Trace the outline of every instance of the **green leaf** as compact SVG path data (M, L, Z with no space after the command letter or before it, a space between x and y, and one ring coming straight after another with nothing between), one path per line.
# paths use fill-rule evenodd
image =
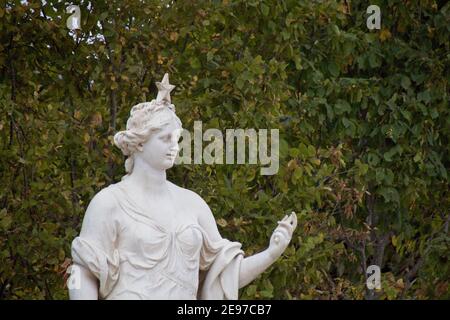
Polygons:
M334 62L330 62L328 65L328 69L330 73L333 77L335 77L339 76L340 71L338 65Z
M370 52L368 57L369 64L371 68L376 68L380 66L381 64L381 62L379 58L375 53L371 52Z
M201 64L200 60L196 57L191 57L189 61L190 64L193 69L199 69L201 68Z
M266 4L262 3L261 4L261 12L262 12L264 16L268 16L269 14L270 9Z
M399 204L400 200L400 197L398 192L395 188L391 187L384 187L379 190L378 193L384 197L385 202L393 202Z
M375 166L379 164L380 158L374 153L369 153L368 156L368 160L367 160L370 166L374 167Z
M0 212L0 229L7 230L11 226L12 222L12 218L9 214L8 216L6 209L2 209Z
M98 16L98 21L100 22L104 20L106 20L104 19L108 16L108 12L106 11L102 13Z
M410 87L411 83L410 79L406 76L402 76L401 81L401 85L404 89L408 89Z
M348 128L350 126L351 122L345 117L343 119L342 117L342 122L345 128Z
M351 107L350 105L347 101L340 99L339 99L336 104L335 107L335 111L337 115L342 115L340 114L346 113L351 111Z

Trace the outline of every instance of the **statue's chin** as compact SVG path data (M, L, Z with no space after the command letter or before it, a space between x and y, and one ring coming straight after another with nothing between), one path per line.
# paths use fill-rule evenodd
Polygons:
M165 161L165 162L163 166L165 170L172 168L174 166L175 160L169 160Z

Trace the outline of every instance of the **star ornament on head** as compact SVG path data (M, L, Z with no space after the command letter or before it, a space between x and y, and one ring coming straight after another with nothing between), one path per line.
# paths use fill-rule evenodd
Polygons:
M169 76L166 72L161 82L156 82L156 85L158 89L158 92L156 100L157 102L161 102L165 101L170 104L171 102L170 92L175 88L175 86L170 84L169 81Z

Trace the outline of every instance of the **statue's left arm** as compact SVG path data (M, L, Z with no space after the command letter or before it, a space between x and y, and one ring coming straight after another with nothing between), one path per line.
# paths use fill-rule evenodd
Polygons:
M263 272L279 258L290 242L297 223L297 217L294 211L291 215L285 216L282 220L278 222L278 226L272 234L268 248L263 251L243 259L240 266L239 277L239 288L246 286ZM211 239L218 241L222 238L218 230L216 222L212 213L205 202L199 216L199 222L202 227L208 234Z
M269 247L263 251L243 259L241 263L239 279L239 288L246 286L263 272L279 258L287 247L291 240L294 229L295 230L297 223L297 218L295 213L293 213L289 216L285 216L282 220L278 222L278 226L274 231L270 239Z

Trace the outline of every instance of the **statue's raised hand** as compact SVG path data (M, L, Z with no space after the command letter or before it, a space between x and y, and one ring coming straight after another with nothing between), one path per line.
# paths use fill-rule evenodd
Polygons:
M280 221L278 221L278 226L274 231L270 239L270 244L268 250L272 258L277 259L284 251L286 249L292 238L292 235L297 225L297 217L294 211L289 216L287 215Z

